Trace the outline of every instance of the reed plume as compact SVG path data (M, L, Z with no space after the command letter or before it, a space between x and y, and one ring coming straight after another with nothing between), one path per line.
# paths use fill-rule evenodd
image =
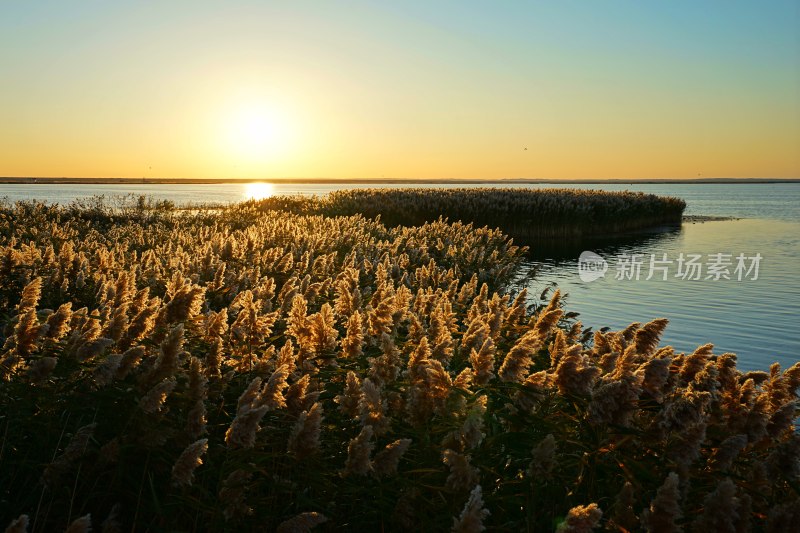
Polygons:
M519 383L524 381L528 376L532 362L532 358L544 344L539 334L535 329L531 329L519 339L505 357L501 366L498 372L498 376L502 381Z
M480 533L486 529L482 522L491 514L489 510L484 508L484 504L482 496L482 489L480 485L476 485L472 490L468 499L459 517L454 520L452 531L455 533Z
M68 471L77 461L83 457L94 434L97 423L91 423L79 428L72 437L62 453L46 467L42 478L45 484L49 487L53 487L58 477Z
M660 318L649 322L636 331L634 338L636 350L639 354L646 356L652 355L657 347L661 337L669 322L666 318Z
M490 336L491 331L490 327L486 322L484 316L478 314L472 321L462 338L461 345L462 349L468 353L472 350L479 349Z
M20 300L17 306L18 313L21 315L26 312L31 310L35 310L41 297L42 289L42 277L36 277L26 284L21 293Z
M341 340L342 356L346 358L356 358L361 356L364 343L363 326L360 311L356 310L349 316L347 323L347 335Z
M156 322L164 325L173 324L189 320L200 313L206 289L202 287L189 282L182 285L159 312Z
M611 527L615 527L620 530L631 531L636 530L640 522L635 510L636 500L635 490L632 482L626 481L616 498L608 524Z
M348 455L344 472L344 476L355 475L363 476L368 474L372 469L372 464L370 458L374 445L372 441L374 434L372 427L367 425L363 427L358 436L350 440L348 447Z
M741 517L739 513L741 501L736 495L736 486L729 478L725 478L719 483L714 491L707 495L703 502L703 512L693 521L692 526L695 531L714 531L735 533L740 530L738 524L743 518L745 522L743 530L749 529L749 517Z
M69 333L72 314L72 303L68 302L60 305L56 311L49 316L46 321L46 330L44 334L46 338L56 341L61 339Z
M99 388L105 387L112 383L118 374L123 358L123 354L108 354L96 368L93 373L93 378L95 385Z
M158 412L162 410L165 402L170 393L175 389L177 382L175 378L165 378L150 389L139 401L139 405L144 412L150 414Z
M447 302L443 302L435 307L430 320L430 325L427 332L430 340L431 348L431 352L430 356L444 364L449 362L453 354L455 344L453 340L452 333L454 319L451 306Z
M642 390L636 377L631 373L619 375L615 373L609 376L603 376L591 391L591 400L589 406L589 419L596 424L613 424L619 426L629 427L637 410L639 398Z
M109 338L101 337L87 340L81 344L76 353L76 359L81 362L85 362L100 357L105 351L108 348L114 344L114 340Z
M289 412L296 415L307 408L306 403L308 390L311 379L309 374L304 374L300 379L288 387L288 389L284 397L285 399L285 404L288 408Z
M473 348L470 353L469 360L473 370L475 383L478 385L486 385L494 376L495 355L496 351L494 343L490 337L483 342L478 351Z
M465 420L459 432L459 440L461 441L463 448L469 450L477 447L483 440L485 436L484 429L484 420L487 410L487 405L488 399L486 395L480 395L468 412Z
M219 501L224 505L224 509L223 513L226 520L239 519L243 518L252 514L254 509L247 503L246 497L252 480L252 473L242 469L237 469L230 473L225 479L219 492Z
M394 341L388 334L384 333L381 335L380 344L382 353L380 356L368 358L370 378L378 384L382 386L393 383L397 378L400 372L401 362L399 350L395 346Z
M412 443L412 439L399 439L387 445L383 450L376 454L371 466L373 474L378 477L386 477L394 475L397 473L399 462Z
M545 339L556 325L563 315L563 311L560 307L561 294L560 290L556 290L548 304L540 313L533 327L533 330L538 338Z
M679 485L679 479L677 473L671 472L667 477L664 483L658 490L648 509L645 509L642 515L642 526L648 531L670 533L679 533L683 529L677 524L683 516L680 503L681 497Z
M17 518L11 521L5 530L5 533L27 533L30 520L28 515L22 514Z
M250 383L248 387L240 396L238 400L236 416L225 434L225 441L228 447L235 447L251 448L255 446L256 434L260 428L259 423L270 408L260 401L262 379L256 376Z
M651 396L655 401L659 403L663 402L665 389L670 377L670 371L671 359L667 358L653 358L643 363L636 371L636 375L641 381L642 390Z
M126 335L127 340L126 342L130 343L139 341L146 337L155 328L158 312L161 307L161 302L160 298L153 298L148 304L137 311L137 312L129 322Z
M42 327L37 317L35 308L27 308L18 316L13 337L9 339L13 345L9 360L18 361L27 358L37 349L42 331Z
M125 379L130 372L135 368L144 357L146 352L144 346L137 346L128 349L123 353L116 371L116 379Z
M205 324L205 334L208 339L214 339L221 337L227 333L229 329L228 320L228 308L226 307L217 312L211 311L206 315Z
M602 512L595 502L588 505L574 507L568 512L564 521L556 528L556 533L589 533L598 526L602 517Z
M554 381L560 392L565 395L584 396L590 395L601 370L592 364L585 355L581 353L581 345L574 345L567 349L565 354L556 367Z
M336 396L335 401L339 406L339 410L346 414L349 418L355 418L359 415L362 396L361 387L361 383L356 374L352 371L348 371L344 390L341 395Z
M469 490L470 487L474 487L479 482L479 470L470 464L471 456L461 454L451 449L446 449L443 453L443 462L449 467L450 471L446 481L446 486L451 489L458 491Z
M197 399L194 404L194 406L188 413L187 418L186 431L189 438L196 439L207 433L207 412L205 402L201 399Z
M165 339L161 343L159 349L159 354L152 369L145 378L148 383L154 383L169 378L174 375L180 366L181 358L184 354L183 347L185 341L183 324L178 324L172 327Z
M380 389L371 379L365 378L361 385L361 393L358 404L359 418L363 426L371 426L377 436L381 435L388 431L390 422L386 415L386 411L387 405Z
M73 521L68 527L64 533L90 533L92 529L92 523L91 514L87 514Z
M685 358L678 374L679 384L683 386L687 385L694 380L695 376L706 367L709 357L712 355L713 345L709 343L698 347L694 352Z
M531 459L527 471L529 475L535 478L550 478L557 465L556 455L557 445L553 434L549 434L534 447L531 453Z
M720 470L729 470L736 458L747 445L748 441L747 435L739 434L727 438L722 441L709 460L709 467Z
M191 486L194 480L194 473L197 468L203 464L202 457L208 450L208 439L204 438L196 441L188 446L181 454L176 461L172 468L172 483L177 486L181 486L186 487Z
M58 358L45 356L34 360L29 363L27 373L32 383L36 384L41 383L47 379L50 376L57 365Z
M320 443L320 434L323 409L321 403L317 402L312 406L310 410L302 412L292 429L288 444L288 449L292 453L299 459L304 458L314 453L319 449Z
M287 406L287 399L284 395L284 391L288 386L287 379L289 375L289 368L285 365L279 365L270 377L267 383L264 387L255 403L266 406L270 410L279 409ZM305 387L302 391L305 392Z

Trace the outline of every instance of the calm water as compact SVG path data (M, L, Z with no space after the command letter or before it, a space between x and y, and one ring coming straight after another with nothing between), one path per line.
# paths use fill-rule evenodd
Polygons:
M543 255L535 250L527 267L538 268L538 273L530 288L537 292L554 281L568 294L568 308L579 313L583 323L596 329L605 326L618 330L633 321L645 322L658 317L669 317L670 324L663 340L682 351L689 351L706 342L715 343L717 353L730 351L738 354L741 366L746 369L763 369L776 360L786 368L800 359L800 336L795 332L800 314L800 284L797 273L800 262L800 183L784 184L620 184L564 185L570 187L610 190L633 190L680 197L688 202L686 214L737 217L741 220L717 221L684 225L680 228L642 235L613 244L586 246L608 260L608 270L603 277L589 282L580 280L577 261L581 249ZM0 185L0 196L9 200L34 199L62 203L93 195L145 194L179 203L230 202L273 194L322 194L338 188L370 187L375 185L344 184L297 184L133 185ZM699 280L676 278L679 255L700 254L703 271ZM729 279L706 279L710 254L730 254ZM739 253L749 258L761 254L756 280L752 272L739 282L735 269ZM616 278L623 256L641 258L640 279ZM647 280L651 254L674 263L657 265L666 267L667 279L663 280L663 269ZM507 184L505 186L534 187L538 185ZM443 185L424 185L433 189Z
M609 265L604 277L590 281L581 280L578 270L579 249L570 257L539 258L531 263L539 269L531 288L540 291L550 282L555 282L568 296L567 308L579 312L582 323L596 328L603 326L620 329L632 322L645 322L662 316L671 319L663 341L682 351L689 351L709 341L716 346L716 353L733 352L739 356L741 366L748 369L763 369L775 360L788 367L800 359L800 339L795 332L800 311L800 284L797 277L797 267L800 262L800 222L786 220L742 219L738 220L686 224L680 229L644 236L633 241L603 246L587 247L604 258ZM678 260L681 254L700 254L703 268L699 278L678 276ZM731 279L708 277L708 264L716 254L730 254L730 265L722 267ZM753 279L755 271L738 281L736 256L745 255L745 268L749 268L753 261L747 258L761 254L757 279ZM653 253L658 260L674 261L654 265L666 268L666 281L663 270L654 270L650 280L650 258ZM634 254L640 254L642 262L639 279L629 267Z

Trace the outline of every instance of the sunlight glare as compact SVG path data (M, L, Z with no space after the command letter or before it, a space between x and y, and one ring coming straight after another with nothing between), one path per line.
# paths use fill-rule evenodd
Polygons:
M227 132L229 146L235 157L254 161L264 160L280 154L286 147L290 132L289 124L278 110L270 107L263 103L247 103L239 106L229 117Z
M255 182L245 184L244 199L249 200L261 200L273 196L274 192L274 187L272 183L260 182Z

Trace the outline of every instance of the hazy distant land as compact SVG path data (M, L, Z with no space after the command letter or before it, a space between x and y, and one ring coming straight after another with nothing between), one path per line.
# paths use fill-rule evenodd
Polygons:
M667 184L671 183L690 184L695 183L699 184L766 183L800 183L800 178L718 178L658 179L532 179L524 178L478 179L394 179L374 178L362 179L302 178L266 178L262 179L228 178L200 179L186 178L87 178L64 177L0 177L0 184L205 184L267 182L282 183L321 183L400 184L474 184L479 183L494 184L501 183L530 184L562 184L566 183L581 184Z

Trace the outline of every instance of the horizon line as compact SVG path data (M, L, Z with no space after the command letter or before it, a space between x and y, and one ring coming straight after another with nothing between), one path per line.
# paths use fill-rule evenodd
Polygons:
M110 178L106 177L0 176L0 184L79 184L83 183L100 184L204 184L237 183L255 183L259 182L276 183L384 183L389 184L432 183L436 184L453 183L526 183L535 184L539 183L552 184L561 183L592 184L635 183L641 184L656 183L785 183L800 182L800 177L781 178L759 177L734 177L662 178L535 178L323 178L186 178L166 178L128 177Z

